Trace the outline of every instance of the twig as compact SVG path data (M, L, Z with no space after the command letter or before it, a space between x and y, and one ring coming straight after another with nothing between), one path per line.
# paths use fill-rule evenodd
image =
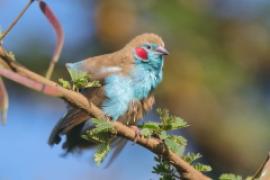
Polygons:
M74 105L78 107L83 109L91 115L99 119L107 120L103 111L96 106L92 103L88 101L86 97L79 93L69 90L65 89L58 85L54 82L47 79L31 71L11 60L11 59L5 51L1 50L0 46L0 64L7 63L11 69L7 69L3 66L0 70L0 74L23 85L48 95L63 98ZM179 156L171 151L167 151L161 143L159 139L151 138L137 137L135 131L131 128L121 123L122 122L111 122L113 126L117 130L117 134L131 141L136 140L137 143L151 151L156 154L161 155L167 158L174 165L181 175L181 179L198 180L209 180L210 178L204 175L200 172L193 168L190 164L185 161ZM43 87L53 90L54 93L49 93L52 91L44 91ZM22 79L18 81L17 76L21 76Z
M6 88L2 79L1 77L0 80L0 101L1 105L0 103L1 120L2 124L5 125L6 123L7 117L7 113L9 102L8 94Z
M1 42L6 36L13 28L21 18L30 6L34 0L29 0L29 1L23 9L19 14L14 20L3 34L1 35L0 40Z
M261 164L260 168L257 170L255 174L252 178L252 180L258 179L259 178L261 180L267 180L267 178L270 178L270 153L268 153L268 155L263 163L264 164Z

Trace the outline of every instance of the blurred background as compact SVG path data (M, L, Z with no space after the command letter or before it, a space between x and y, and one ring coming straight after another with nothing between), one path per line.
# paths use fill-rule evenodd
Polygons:
M63 0L59 1L47 0L62 24L65 32L65 44L62 56L54 76L55 81L61 77L68 77L63 63L78 61L87 57L110 52L117 50L126 44L135 35L145 32L153 32L162 36L170 53L165 64L165 75L164 80L156 92L158 107L166 107L173 113L182 117L192 125L184 132L189 140L189 148L193 151L203 153L204 161L213 167L213 172L209 174L215 178L222 172L231 172L246 175L252 175L265 158L270 149L269 117L270 109L270 2L266 0L174 0L166 1L150 0L146 1L140 0L135 1L129 0L87 0ZM60 100L37 93L22 87L10 81L6 81L11 99L7 125L0 128L0 180L24 179L28 180L77 179L116 179L120 180L131 179L158 179L151 172L154 163L152 154L137 145L129 144L113 164L109 168L97 167L92 161L93 150L87 151L80 155L61 156L63 152L59 145L52 148L47 145L48 135L57 121L65 112L65 104ZM13 51L18 61L37 72L44 74L54 47L55 34L35 2L5 40L4 44L7 49ZM4 31L28 0L0 0L0 25ZM154 119L151 114L146 119Z

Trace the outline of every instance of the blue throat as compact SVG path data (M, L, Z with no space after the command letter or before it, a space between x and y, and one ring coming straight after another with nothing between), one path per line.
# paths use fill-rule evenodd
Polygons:
M128 76L118 75L114 75L110 76L105 79L105 93L107 98L104 102L102 106L102 110L109 116L114 120L116 120L121 116L127 112L130 103L134 100L141 100L147 97L152 90L156 88L159 83L161 82L163 74L162 72L163 64L163 57L155 55L150 55L147 62L143 62L135 58L135 63L134 68Z

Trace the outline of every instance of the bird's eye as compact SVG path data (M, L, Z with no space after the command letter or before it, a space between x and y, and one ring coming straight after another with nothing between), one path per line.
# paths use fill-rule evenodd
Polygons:
M145 47L146 47L146 49L150 50L151 48L151 46L147 44Z

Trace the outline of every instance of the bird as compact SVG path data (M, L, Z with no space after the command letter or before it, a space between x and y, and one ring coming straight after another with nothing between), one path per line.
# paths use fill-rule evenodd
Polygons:
M162 80L165 56L169 54L161 37L153 33L145 33L135 37L126 45L118 51L107 54L91 57L75 63L66 63L66 68L70 71L84 72L90 75L92 80L97 80L101 83L100 87L82 89L80 92L91 102L97 106L113 121L118 121L128 125L135 125L137 121L143 118L144 114L151 110L155 100L153 92ZM82 109L69 105L67 113L59 121L53 129L48 140L48 145L60 144L62 135L66 137L62 147L67 153L81 150L82 149L94 146L93 142L90 142L80 137L89 129L93 128L91 121L92 116Z

